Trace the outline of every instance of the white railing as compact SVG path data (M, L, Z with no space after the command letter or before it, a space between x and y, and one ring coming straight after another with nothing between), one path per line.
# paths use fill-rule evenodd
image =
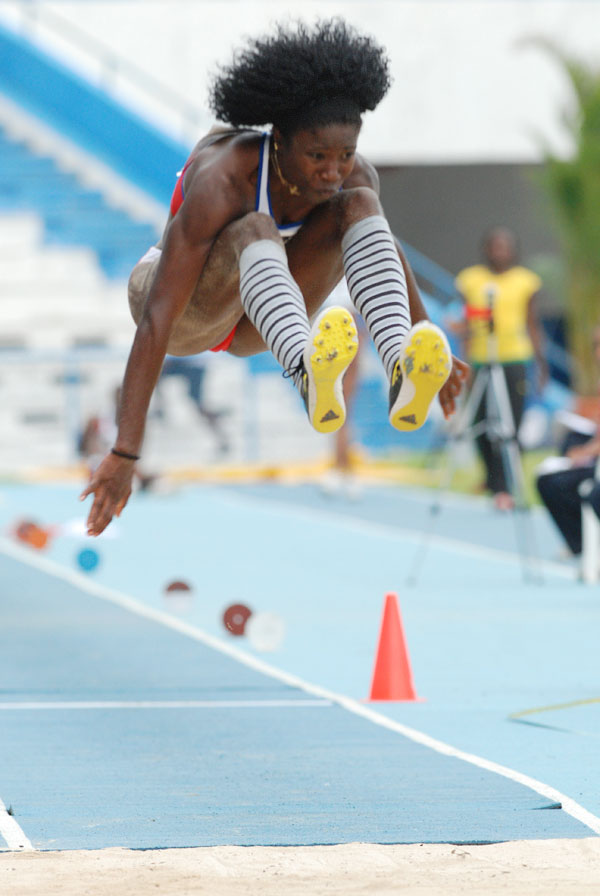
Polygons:
M107 93L172 138L178 138L188 145L194 143L202 132L210 127L212 118L208 110L190 102L188 98L114 50L63 16L42 3L20 1L0 4L0 22L52 55L62 64L66 64L78 74Z
M302 404L288 383L277 372L250 376L245 360L223 354L207 357L205 395L208 408L226 410L222 425L230 447L225 454L219 450L221 441L190 399L185 378L178 376L161 380L153 398L148 416L143 454L146 463L153 469L202 468L225 464L281 464L313 461L329 454L331 444L308 426ZM44 467L66 467L78 462L77 443L86 421L93 415L106 416L114 412L114 393L122 379L129 349L124 347L99 346L68 349L5 349L0 352L2 402L0 406L0 475Z

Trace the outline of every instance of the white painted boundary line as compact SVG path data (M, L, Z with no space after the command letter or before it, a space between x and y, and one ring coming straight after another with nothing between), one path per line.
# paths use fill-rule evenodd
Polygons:
M184 621L171 616L164 612L144 605L129 596L91 581L82 574L62 567L46 558L0 537L0 552L32 567L71 584L85 592L179 632L267 676L319 698L330 701L354 714L401 735L442 755L461 760L525 786L555 803L560 803L565 812L600 836L600 818L591 813L575 801L549 785L507 767L461 750L393 720L354 699L307 682L297 676L285 672L219 639Z
M35 851L35 849L18 824L13 817L9 814L3 801L0 798L0 835L6 843L9 850L14 851Z
M422 530L409 529L352 517L351 508L347 515L318 507L318 519L330 522L361 535L369 535L373 537L385 537L410 542L418 547L424 544L436 546L450 552L517 566L523 565L523 558L516 552L476 544ZM263 510L273 510L314 524L316 511L304 505L287 504L253 496L244 496L222 490L218 495L230 503L238 506L242 505L247 507L249 502ZM534 564L539 569L573 581L577 581L579 569L541 558L532 558Z
M192 708L207 709L280 708L299 708L330 707L334 704L328 700L318 699L274 700L257 700L153 701L58 701L4 702L0 703L0 711L92 710L133 709L185 709Z

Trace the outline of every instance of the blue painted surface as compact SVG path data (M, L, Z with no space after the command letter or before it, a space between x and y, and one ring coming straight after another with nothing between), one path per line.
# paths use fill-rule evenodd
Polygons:
M0 89L14 101L102 160L160 202L168 203L174 184L174 174L185 160L190 149L160 133L132 112L115 103L106 93L98 89L23 38L0 26Z
M528 789L454 759L445 758L334 706L311 708L72 710L2 710L2 791L34 845L42 849L73 849L123 846L136 848L230 844L248 845L371 842L481 842L530 837L581 837L588 830L561 811L546 811L550 802ZM146 621L10 559L0 559L3 586L0 667L3 701L63 699L190 699L299 698L303 695L153 622Z
M362 501L324 500L315 489L268 486L244 489L190 488L168 497L137 493L113 529L116 539L55 538L47 554L72 570L77 547L93 544L102 560L92 579L117 588L231 642L220 621L224 607L235 601L283 615L287 629L283 647L264 659L305 679L359 699L367 697L384 592L397 590L421 704L374 704L384 714L457 746L514 768L557 788L597 813L597 714L587 713L584 735L510 722L510 713L563 701L596 697L598 593L548 572L543 586L524 585L519 564L431 545L418 588L407 588L404 579L419 540L404 534L405 527L419 534L431 497L399 489L369 489ZM123 842L133 826L141 844L178 845L218 842L287 842L328 842L341 839L477 841L519 837L587 836L591 833L556 811L529 811L545 801L498 778L435 756L336 708L252 711L259 733L236 711L194 710L128 711L51 715L8 713L10 792L0 783L0 797L16 806L24 829L48 846ZM15 631L2 653L2 680L11 699L197 699L199 695L281 695L281 686L192 642L61 585L39 581L26 570L3 565L2 577ZM0 492L0 523L4 528L26 516L50 525L84 514L73 487L6 486ZM455 501L440 516L439 529L480 547L485 535L492 546L511 548L512 521L492 513L483 502ZM186 604L167 598L163 586L175 578L189 580L195 590ZM534 519L545 553L559 542L541 514ZM62 729L73 746L70 774L60 768ZM232 785L248 766L252 771L246 804ZM39 760L47 728L49 759L32 777L25 769ZM65 791L76 807L74 821L61 803ZM257 812L257 780L264 789L264 807ZM217 774L204 760L220 751ZM92 762L94 784L86 789L87 759ZM234 640L251 654L256 652L245 638ZM113 787L107 807L100 806L107 786ZM45 807L35 802L39 793L49 796ZM308 738L301 750L293 734ZM207 819L206 800L216 803ZM403 771L410 768L411 793ZM48 783L49 767L57 777Z
M435 521L434 532L478 551L487 547L513 553L512 563L451 547L428 546L416 588L408 585L405 577L424 541L423 533L431 524L432 494L408 489L369 489L359 502L323 497L315 487L285 488L267 485L249 489L254 498L283 505L285 513L310 511L339 514L341 528L356 521L414 532L413 541L388 535L388 558L372 552L364 537L360 547L350 540L351 557L368 555L373 589L358 574L364 607L348 586L346 620L355 640L343 633L328 643L336 661L325 656L326 629L321 629L323 660L318 669L319 680L335 690L361 697L368 693L365 671L372 656L377 634L368 620L381 611L377 602L386 590L398 591L418 692L428 700L422 704L377 704L383 713L458 747L519 770L579 800L590 811L600 815L600 797L596 786L598 769L596 736L600 735L600 713L592 705L582 734L577 726L564 725L570 732L547 730L510 721L510 714L537 707L600 697L600 664L596 641L600 617L599 588L585 586L545 567L541 585L524 583L515 518L494 512L486 501L448 497ZM551 562L563 546L543 509L534 508L530 525L539 556ZM299 645L288 644L282 661L287 669L309 676L308 662L303 661Z
M36 155L26 144L7 138L0 129L0 212L28 210L36 212L44 221L44 240L49 244L88 246L95 251L99 264L107 276L122 279L128 277L134 265L148 247L156 241L157 234L153 226L135 221L123 211L109 207L99 192L84 188L73 175L60 171L53 159ZM175 179L173 169L172 176L173 184Z

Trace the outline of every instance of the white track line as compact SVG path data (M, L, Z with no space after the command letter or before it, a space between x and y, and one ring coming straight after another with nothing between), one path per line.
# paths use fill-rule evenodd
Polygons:
M56 701L4 702L0 703L0 711L10 711L14 710L29 711L64 710L153 709L179 709L198 708L202 709L283 708L329 707L333 705L331 701L321 699L305 700L301 699L293 700L253 700L157 701Z
M519 566L523 564L523 558L516 552L468 542L429 531L425 528L421 530L410 529L385 523L380 523L352 516L352 510L345 509L343 513L318 507L319 519L331 522L357 534L391 538L409 542L419 547L424 544L433 545L453 553L477 557L484 560ZM315 510L304 505L286 504L251 495L245 496L223 490L218 493L225 501L237 506L243 505L247 507L249 502L263 510L273 510L314 524ZM529 558L537 568L575 582L578 578L579 570L557 562L537 557ZM429 524L424 521L424 528Z
M393 720L356 700L307 682L297 676L285 672L217 638L186 622L159 610L146 606L129 596L91 581L84 575L60 566L47 558L0 537L0 552L79 588L87 593L126 609L146 619L150 619L214 649L263 674L321 699L330 701L359 716L443 755L461 760L480 768L500 775L524 786L556 803L560 803L565 812L600 836L600 818L591 813L574 800L549 785L507 767L461 750Z
M34 847L14 818L8 812L4 803L0 800L0 835L6 843L9 850L16 851L34 851Z

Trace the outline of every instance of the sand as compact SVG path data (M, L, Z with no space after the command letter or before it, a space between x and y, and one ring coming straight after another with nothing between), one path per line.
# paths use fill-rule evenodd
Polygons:
M484 846L351 844L325 847L222 847L137 851L115 848L93 851L0 853L0 893L14 896L135 896L150 894L230 896L335 896L411 894L422 896L453 896L457 894L507 894L521 896L600 894L600 838L514 842Z

